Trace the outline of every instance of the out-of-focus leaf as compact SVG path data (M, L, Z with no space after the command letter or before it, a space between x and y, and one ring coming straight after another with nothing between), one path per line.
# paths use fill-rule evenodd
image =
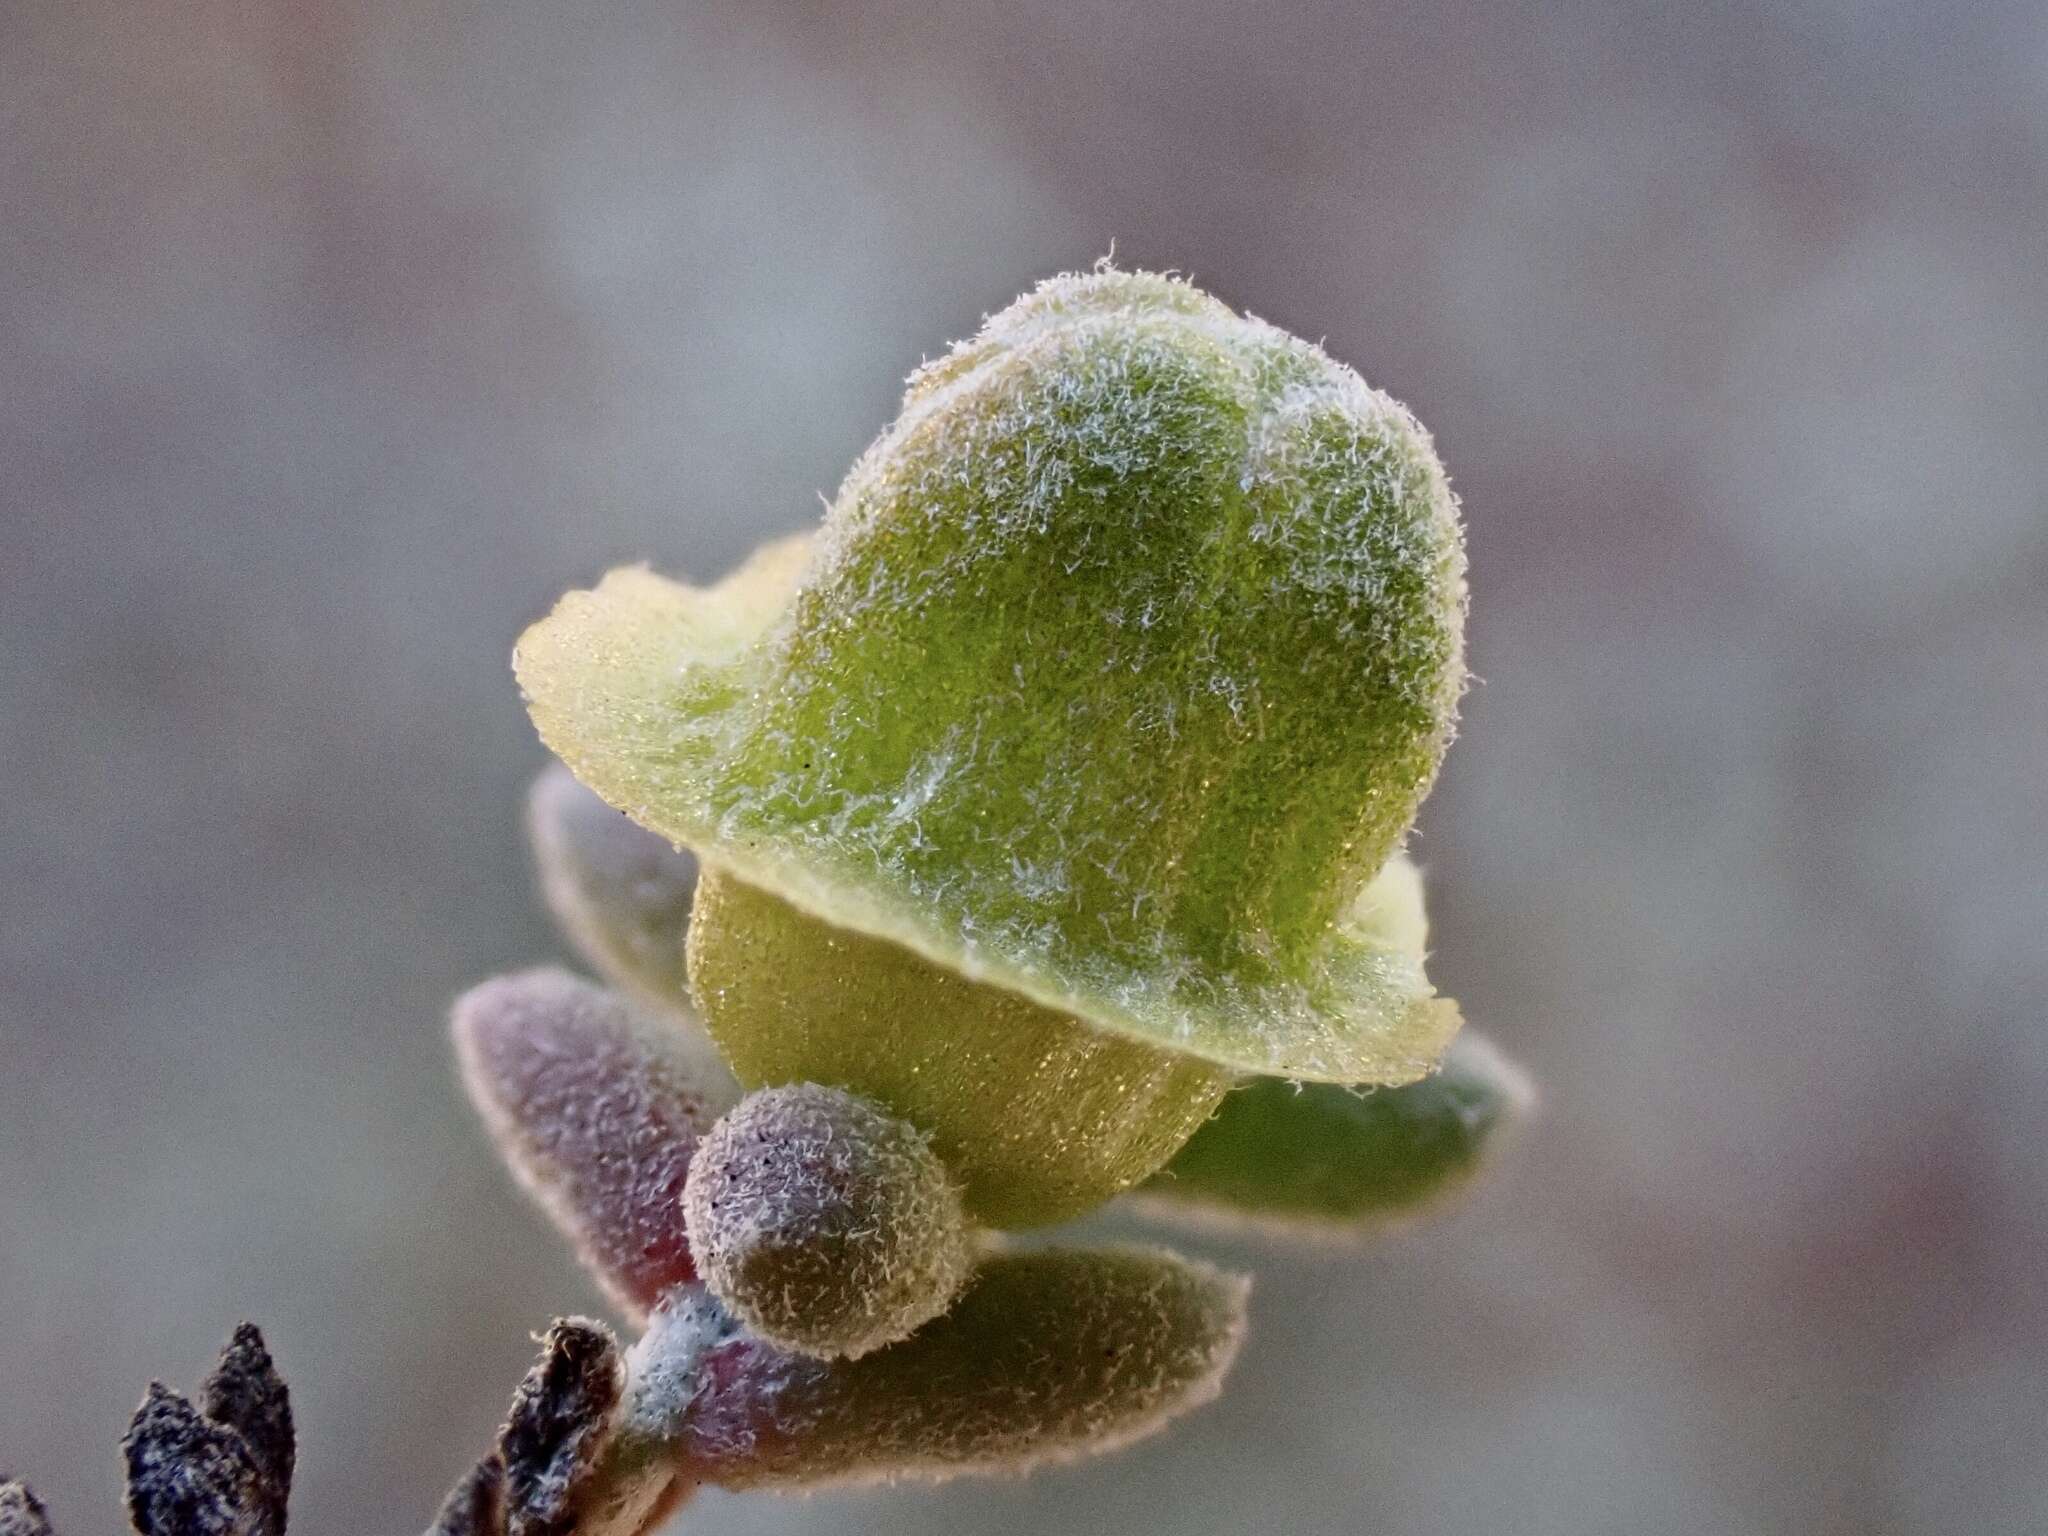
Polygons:
M688 1010L684 941L696 878L696 859L616 811L557 762L538 775L529 794L527 824L544 900L560 927L582 958L610 982L665 1006Z
M289 1390L279 1375L258 1327L246 1322L238 1326L203 1388L202 1407L206 1417L239 1433L267 1483L280 1516L288 1503L295 1465L296 1442Z
M1527 1078L1488 1042L1466 1030L1452 1045L1437 1073L1412 1084L1371 1089L1257 1079L1226 1096L1217 1112L1137 1197L1149 1211L1334 1234L1421 1207L1469 1180L1503 1130L1529 1108L1534 1096Z

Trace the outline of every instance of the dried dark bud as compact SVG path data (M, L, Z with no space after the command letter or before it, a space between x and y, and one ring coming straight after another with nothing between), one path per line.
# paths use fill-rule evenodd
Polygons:
M566 1536L575 1529L576 1502L609 1437L624 1388L624 1372L620 1351L608 1328L586 1319L559 1319L548 1329L541 1357L518 1388L497 1448L504 1465L505 1524L510 1536Z
M123 1443L128 1469L128 1508L134 1527L144 1536L283 1536L284 1512L249 1447L239 1432L204 1418L187 1399L159 1383L152 1383Z
M289 1394L269 1355L259 1329L246 1322L237 1328L203 1389L203 1415L187 1398L153 1382L122 1443L128 1470L128 1507L134 1527L145 1536L283 1536L296 1450ZM0 1522L0 1533L13 1534Z
M504 1501L504 1465L496 1451L492 1451L449 1494L426 1536L508 1536Z
M10 1479L0 1479L0 1536L52 1536L52 1529L45 1507L24 1483Z
M679 1290L666 1300L632 1354L633 1394L624 1434L660 1443L683 1479L735 1489L801 1489L911 1479L936 1482L963 1475L1009 1475L1111 1451L1145 1437L1215 1396L1242 1340L1247 1282L1161 1250L1112 1249L998 1254L986 1259L951 1311L907 1339L852 1361L784 1353L747 1332L702 1288Z
M282 1530L295 1467L295 1436L289 1390L277 1372L259 1328L244 1321L223 1351L216 1370L203 1386L202 1403L205 1417L239 1433L268 1487Z

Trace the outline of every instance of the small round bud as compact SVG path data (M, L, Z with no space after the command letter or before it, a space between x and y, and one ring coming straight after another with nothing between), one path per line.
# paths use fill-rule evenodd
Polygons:
M947 1308L969 1273L974 1248L956 1187L918 1129L839 1089L800 1084L755 1092L723 1117L699 1146L692 1160L684 1200L687 1230L700 1275L714 1294L758 1335L777 1346L811 1355L855 1357L903 1338Z

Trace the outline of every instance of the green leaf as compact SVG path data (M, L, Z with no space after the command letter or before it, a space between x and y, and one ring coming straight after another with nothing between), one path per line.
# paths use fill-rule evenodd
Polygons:
M1138 1199L1157 1213L1286 1228L1306 1233L1353 1230L1418 1209L1459 1187L1475 1173L1502 1132L1529 1108L1533 1093L1524 1074L1468 1029L1454 1042L1438 1072L1416 1083L1367 1090L1260 1078L1234 1091L1164 1170L1142 1187Z

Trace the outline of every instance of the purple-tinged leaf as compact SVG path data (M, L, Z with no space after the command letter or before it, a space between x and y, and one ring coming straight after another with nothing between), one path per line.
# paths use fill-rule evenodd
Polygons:
M695 1279L681 1202L690 1161L699 1139L740 1096L739 1088L707 1042L684 1025L557 969L543 969L499 978L472 989L454 1006L453 1034L469 1093L517 1177L573 1239L583 1260L621 1308L640 1317L670 1288Z
M950 1311L903 1341L855 1359L826 1360L781 1351L746 1332L701 1288L677 1292L664 1305L628 1359L633 1381L620 1435L664 1445L683 1478L735 1489L799 1489L904 1479L939 1481L962 1475L1012 1474L1108 1452L1137 1441L1215 1396L1243 1338L1247 1282L1157 1249L1002 1253L987 1259Z

